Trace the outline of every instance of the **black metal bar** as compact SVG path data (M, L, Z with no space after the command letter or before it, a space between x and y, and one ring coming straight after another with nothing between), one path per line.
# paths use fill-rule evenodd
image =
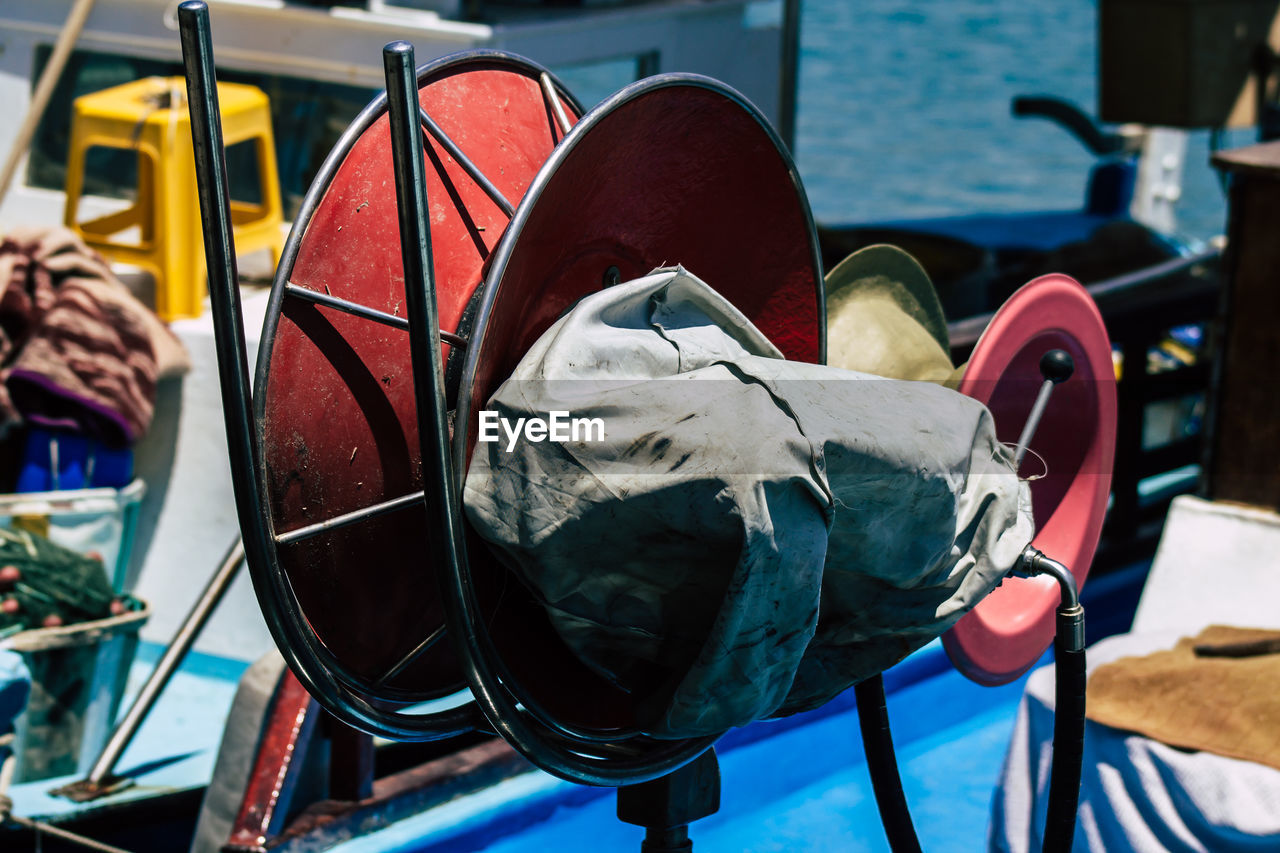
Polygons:
M902 784L893 744L882 675L877 674L855 685L855 697L862 739L874 796L887 840L893 853L920 853L921 849L912 820Z
M801 15L801 0L784 0L780 51L781 55L779 79L778 135L790 151L794 152L796 117L798 97Z
M571 128L571 123L564 109L549 73L544 72L539 75L540 86L550 109L562 134L567 134Z
M424 499L424 492L419 491L376 504L280 534L275 537L275 542L280 545L292 544L325 533L418 504Z
M285 291L287 295L312 303L331 308L358 317L400 329L407 330L409 326L407 319L383 312L354 302L299 286L290 282L285 285ZM468 345L466 339L455 334L440 330L440 338L452 346L464 348Z
M413 119L415 113L428 120L418 104L413 45L401 40L387 45L383 52L406 303L409 326L409 345L416 407L427 518L428 543L436 554L442 551L447 570L459 575L467 564L461 517L461 501L452 465L437 303L433 277L432 252L422 134Z
M203 0L186 0L177 8L191 120L193 146L220 381L233 485L246 556L261 610L274 640L300 683L342 722L370 733L403 740L432 740L476 730L479 721L476 707L470 704L436 714L408 717L374 707L335 675L335 662L322 658L318 644L277 564L251 406L250 387L230 214L229 194L207 5Z
M465 155L457 145L422 107L418 106L420 120L424 128L449 154L505 214L509 219L514 213L514 207L483 172Z
M1135 271L1085 285L1086 289L1095 300L1110 300L1142 289L1144 285L1188 271L1200 264L1218 260L1221 256L1221 250L1214 249L1186 257L1178 257ZM948 324L949 336L953 350L974 344L994 316L994 311L961 319ZM1164 291L1151 291L1152 302L1167 298Z
M201 217L220 382L231 467L240 525L247 557L266 559L266 514L257 485L254 468L257 450L251 415L251 388L248 371L230 208L229 193L207 4L198 0L180 3L178 14L185 67Z

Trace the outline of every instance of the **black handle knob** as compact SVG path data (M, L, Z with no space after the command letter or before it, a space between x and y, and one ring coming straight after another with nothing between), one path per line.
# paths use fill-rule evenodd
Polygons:
M1055 384L1060 384L1070 378L1074 371L1074 362L1069 353L1060 349L1053 349L1044 354L1039 363L1040 372L1045 379Z

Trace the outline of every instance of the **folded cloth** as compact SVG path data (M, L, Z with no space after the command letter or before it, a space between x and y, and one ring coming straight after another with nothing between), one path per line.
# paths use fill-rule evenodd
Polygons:
M465 507L472 524L543 605L555 629L581 661L637 696L643 730L666 739L713 733L757 719L812 707L885 668L947 629L1004 576L1032 535L1029 494L1016 477L985 407L957 393L928 383L893 381L819 365L788 362L735 307L686 271L676 267L586 297L541 337L490 401L480 423L509 425L557 412L600 425L599 434L510 438L478 442L465 485Z
M1280 850L1280 771L1257 763L1204 752L1179 749L1150 738L1086 720L1077 828L1072 853L1257 853ZM1055 680L1052 666L1044 666L1029 674L992 803L987 850L993 853L1030 853L1042 850L1053 763ZM1176 630L1116 635L1099 641L1088 649L1088 665L1092 673L1124 657L1136 657L1171 648L1179 637Z
M0 430L17 422L20 416L47 426L72 428L119 447L136 441L147 429L154 410L155 384L161 376L184 372L188 364L180 342L111 272L105 261L67 228L15 229L0 245L0 364L4 364L4 388L0 393Z
M1154 652L1142 657L1127 657L1098 668L1088 680L1088 718L1115 728L1136 732L1169 745L1252 761L1280 769L1280 646L1280 631L1213 625L1193 638L1181 638L1173 649Z

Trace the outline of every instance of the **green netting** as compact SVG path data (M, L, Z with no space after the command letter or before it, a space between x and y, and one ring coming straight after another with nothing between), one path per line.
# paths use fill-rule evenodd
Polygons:
M110 615L114 593L101 560L79 554L25 529L0 529L0 593L4 594L0 608L0 633L43 627L50 616L57 616L63 625L104 618Z

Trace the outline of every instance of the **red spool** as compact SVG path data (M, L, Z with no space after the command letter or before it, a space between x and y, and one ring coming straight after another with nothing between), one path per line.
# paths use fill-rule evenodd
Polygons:
M406 331L277 292L267 320L259 362L257 407L274 535L278 536L423 489ZM339 674L357 689L387 701L420 701L461 688L463 681L447 642L438 644L394 677L386 677L396 663L443 623L435 579L423 562L424 507L418 500L398 510L279 547L279 563L316 638L331 657ZM277 291L283 281L403 318L404 286L388 123L384 101L341 157L318 203L299 217L296 255L277 277ZM488 51L442 60L419 71L419 104L511 204L517 204L562 135L540 85L541 68L509 55ZM442 329L466 335L467 315L489 255L508 225L508 217L435 139L425 143L435 282ZM572 118L581 110L561 92L561 104Z
M467 427L455 433L455 458L470 460L479 410L536 339L575 301L615 280L628 281L661 266L682 265L729 299L792 360L821 361L825 353L825 315L820 257L811 213L792 160L764 118L737 92L707 77L670 74L637 82L586 114L544 166L496 250L463 372L457 422ZM651 681L616 687L578 662L555 634L542 611L482 544L473 540L468 551L484 609L494 609L488 628L509 684L525 687L521 702L557 723L589 731L624 734L644 724L642 707L660 700L667 673L654 673Z

